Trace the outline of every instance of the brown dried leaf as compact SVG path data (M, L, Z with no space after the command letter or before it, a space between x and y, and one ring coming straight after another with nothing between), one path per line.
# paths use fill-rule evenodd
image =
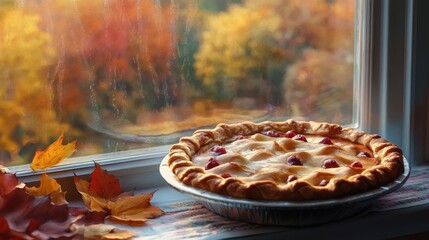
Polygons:
M146 220L152 218L160 216L165 213L159 208L150 204L150 201L153 196L153 192L149 194L141 194L134 196L128 196L120 198L113 202L111 201L108 202L108 208L111 212L110 218L112 218L117 221L126 222L134 222L143 224Z
M111 239L119 239L117 240L125 239L129 239L137 235L137 233L132 231L127 230L119 229L114 226L103 224L96 224L94 225L87 226L81 225L74 225L74 227L78 233L84 237L84 239L88 240Z

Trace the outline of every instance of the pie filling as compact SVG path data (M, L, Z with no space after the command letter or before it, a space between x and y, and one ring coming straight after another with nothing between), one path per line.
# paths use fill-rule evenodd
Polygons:
M199 150L192 158L192 163L205 169L207 173L211 173L231 177L235 177L245 182L249 182L267 180L273 181L280 186L287 184L292 181L299 179L307 181L314 185L320 185L327 182L333 178L344 178L359 174L365 169L370 168L378 164L381 160L376 156L371 156L368 148L344 140L327 138L311 135L303 135L307 141L297 140L281 136L273 137L262 133L258 133L253 135L244 137L240 135L240 139L231 139L226 143L219 145L211 144ZM331 144L320 143L322 139L329 139ZM369 157L365 156L366 153Z
M231 125L221 124L211 130L198 130L193 136L182 138L179 143L171 147L169 155L169 166L179 179L186 184L217 193L242 198L269 200L309 200L335 198L373 189L394 180L403 172L403 161L400 149L377 135L372 135L333 124L289 120L285 122L244 123Z

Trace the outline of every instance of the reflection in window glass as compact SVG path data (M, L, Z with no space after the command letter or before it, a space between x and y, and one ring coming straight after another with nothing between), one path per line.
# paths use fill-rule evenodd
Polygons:
M268 0L264 1L158 0L60 0L18 1L8 0L0 4L0 164L15 165L30 162L37 148L45 148L64 131L67 142L75 138L79 144L76 156L155 146L175 142L183 134L188 134L198 128L210 126L223 122L282 120L292 117L346 124L352 122L353 102L354 21L355 0Z

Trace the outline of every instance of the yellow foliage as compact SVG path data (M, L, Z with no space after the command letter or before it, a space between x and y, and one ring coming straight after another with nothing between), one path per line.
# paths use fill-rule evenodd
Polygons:
M249 69L255 68L259 69L265 67L268 59L275 56L275 52L283 52L283 50L273 43L279 41L280 37L279 26L280 28L280 19L275 16L270 16L270 12L265 8L253 9L237 6L232 6L228 12L210 17L207 24L207 29L202 36L202 42L199 52L195 55L196 61L195 66L197 75L201 77L206 85L212 85L216 79L223 75L233 79L241 79L248 75Z
M292 62L301 58L303 50L307 48L313 48L331 51L344 51L353 54L353 37L354 25L354 0L329 1L323 0L267 0L265 1L247 1L242 5L233 5L225 12L217 15L213 15L208 18L206 29L202 34L202 43L196 57L195 67L197 76L201 78L206 86L212 86L218 81L229 82L240 81L239 86L249 83L256 70L261 74L266 73L267 67L280 61L287 61Z
M28 142L33 142L41 144L46 144L60 132L66 130L67 126L59 123L52 105L52 99L50 85L46 77L46 68L53 62L55 55L55 51L52 45L50 34L41 30L39 26L39 16L25 13L21 8L11 7L1 12L0 19L0 109L7 108L0 117L0 151L4 150L13 153ZM19 129L19 133L13 132Z
M9 152L15 152L19 149L19 145L14 140L13 133L15 129L22 121L23 116L23 112L20 106L15 103L11 101L4 101L0 100L0 113L1 111L0 118L0 150L5 150Z

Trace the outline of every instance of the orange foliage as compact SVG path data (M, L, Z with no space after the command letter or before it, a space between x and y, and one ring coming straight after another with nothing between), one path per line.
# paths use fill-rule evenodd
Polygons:
M159 6L151 0L137 1L128 0L122 1L89 1L79 0L69 4L69 0L46 0L41 3L29 4L28 9L41 15L43 25L50 29L57 49L61 51L57 59L57 64L52 67L52 76L55 87L55 98L58 104L58 112L65 117L77 116L81 119L74 117L75 121L90 121L89 112L93 109L93 104L97 104L101 114L110 114L110 119L114 114L121 116L133 116L132 111L144 97L140 91L160 91L162 82L167 81L172 69L169 59L174 59L176 52L176 46L173 29L171 25L174 21L174 13L171 6ZM81 111L83 106L87 111Z
M45 151L41 150L36 151L35 155L32 162L31 161L30 167L34 170L43 170L58 164L73 154L76 150L76 141L74 141L65 145L62 144L63 138L63 133L59 138L48 147Z
M109 174L106 170L102 169L99 164L95 163L95 169L91 175L92 177L90 182L81 179L77 176L74 177L74 181L77 189L82 196L85 206L92 211L102 212L104 211L108 213L110 219L123 223L134 225L137 224L144 224L146 220L152 218L160 216L165 213L159 208L150 204L150 200L152 199L153 193L145 194L133 195L133 192L123 192L120 187L119 182L114 176Z

